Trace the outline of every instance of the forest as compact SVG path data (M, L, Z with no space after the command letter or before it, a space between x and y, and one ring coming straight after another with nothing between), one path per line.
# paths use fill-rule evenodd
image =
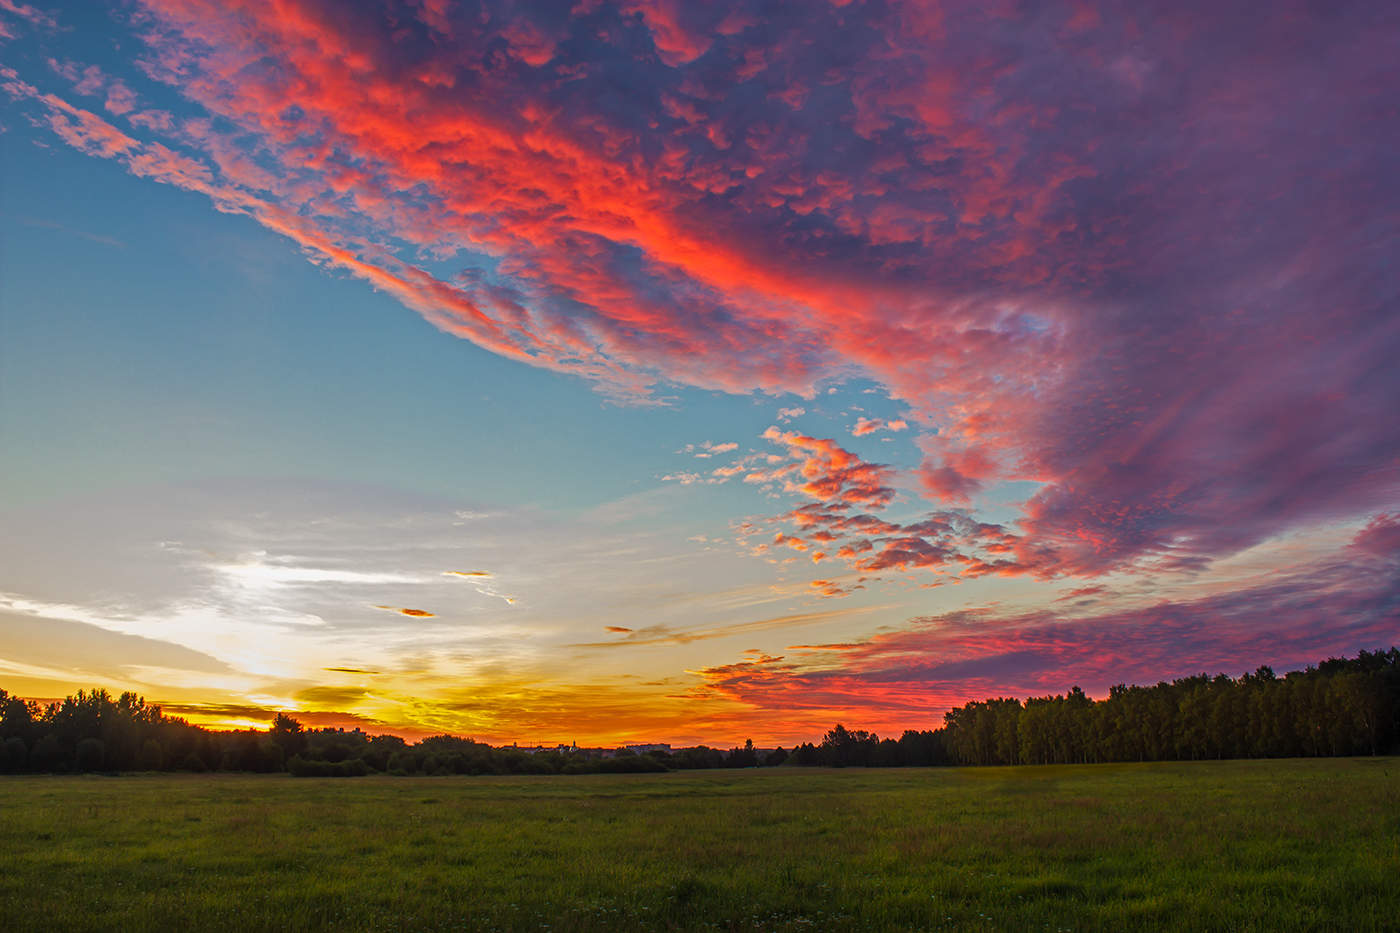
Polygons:
M441 734L410 743L398 736L332 728L310 729L287 713L278 713L267 730L217 731L193 725L128 691L115 698L100 688L44 705L0 691L0 773L60 772L191 771L287 772L300 776L603 773L774 766L865 767L1046 764L1210 759L1379 755L1400 752L1400 647L1339 658L1278 676L1267 666L1239 677L1198 675L1149 686L1114 686L1103 700L1094 700L1076 686L1065 695L981 700L948 711L940 728L906 731L897 739L835 725L819 743L803 743L792 749L755 749L752 742L726 750L704 746L634 754L625 750L530 751Z

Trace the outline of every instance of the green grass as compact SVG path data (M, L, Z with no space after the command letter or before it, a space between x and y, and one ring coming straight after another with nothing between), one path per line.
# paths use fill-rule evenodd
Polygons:
M0 930L226 929L237 930L941 929L1088 930L1092 929L1371 930L1400 928L1400 758L961 769L707 772L569 777L296 779L282 776L168 775L0 778Z

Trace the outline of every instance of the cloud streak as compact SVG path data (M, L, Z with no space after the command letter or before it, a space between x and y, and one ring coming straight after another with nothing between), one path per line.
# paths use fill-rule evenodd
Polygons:
M575 648L606 648L688 644L693 642L751 634L759 632L794 627L799 627L867 614L887 607L867 606L858 608L799 613L697 629L677 630L665 625L654 625L634 629L617 626L608 626L606 630L624 636L614 640L577 643L568 646Z

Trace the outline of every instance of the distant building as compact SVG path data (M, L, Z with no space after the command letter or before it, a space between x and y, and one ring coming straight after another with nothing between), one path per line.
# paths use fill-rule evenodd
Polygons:
M509 749L532 755L548 752L564 755L577 753L579 750L576 743L568 744L561 743L554 746L539 745L529 746L521 746L516 743L506 746L501 746L502 750Z
M624 746L626 749L637 755L641 755L653 752L662 752L670 754L671 750L671 746L667 743L653 743L649 744L637 744Z

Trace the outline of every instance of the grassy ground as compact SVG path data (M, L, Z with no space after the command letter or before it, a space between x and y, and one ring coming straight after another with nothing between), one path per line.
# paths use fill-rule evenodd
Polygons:
M0 930L228 929L239 930L938 929L1088 930L1093 929L1400 929L1400 758L1017 768L712 772L578 777L297 779L280 776L21 777L0 779Z

